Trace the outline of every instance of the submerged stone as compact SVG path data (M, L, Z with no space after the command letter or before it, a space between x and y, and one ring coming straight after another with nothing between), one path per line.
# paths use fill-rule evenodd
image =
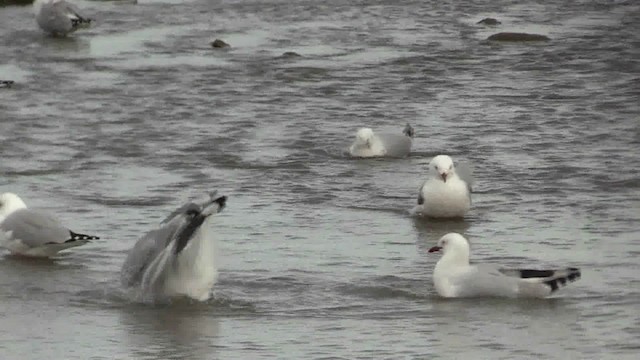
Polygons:
M477 24L492 25L497 25L501 24L501 22L494 18L485 18L477 22Z
M293 58L302 57L301 55L295 52L291 51L286 51L288 52L284 52L281 56L283 58Z
M224 41L219 39L215 39L211 44L212 47L215 48L223 48L230 47L230 45Z
M545 35L524 33L509 32L501 32L488 37L487 40L498 41L513 42L536 41L547 41L551 39Z

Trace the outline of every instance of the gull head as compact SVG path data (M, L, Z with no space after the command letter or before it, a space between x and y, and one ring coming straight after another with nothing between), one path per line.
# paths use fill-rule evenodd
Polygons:
M217 192L209 193L209 198L205 200L191 202L181 207L172 213L164 222L181 221L177 235L177 242L176 253L181 252L200 227L206 221L208 217L221 211L225 207L227 198L226 196L216 196Z
M437 245L430 248L429 253L442 251L444 256L461 258L468 263L470 249L468 241L461 234L457 233L448 233L439 239Z
M26 205L19 196L13 193L8 192L0 195L0 221L9 215L13 212L17 210L23 209L27 207Z
M447 180L447 178L454 174L455 174L455 170L452 158L447 155L438 155L432 159L429 165L429 171L434 178L441 178L445 183Z
M364 145L369 147L370 146L374 136L373 130L370 128L361 128L357 131L356 136L356 143L359 145Z

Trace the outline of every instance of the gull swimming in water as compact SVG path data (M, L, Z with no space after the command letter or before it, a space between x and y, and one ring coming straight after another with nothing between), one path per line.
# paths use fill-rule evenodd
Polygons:
M472 297L525 297L542 298L550 295L568 284L579 279L582 273L576 268L571 268L548 270L516 269L505 269L489 264L473 265L469 263L470 250L468 240L458 233L449 233L441 238L435 246L429 249L429 253L442 251L443 255L437 263L433 273L433 280L437 293L442 297L449 298Z
M421 215L436 218L462 218L468 211L471 204L471 184L472 182L470 169L466 168L461 174L463 178L459 176L454 166L452 158L446 155L438 155L432 159L429 165L429 177L420 188L417 203L418 205L414 208L413 213Z
M357 131L355 141L350 147L350 154L355 157L395 157L399 158L408 156L410 152L414 135L414 130L408 123L403 130L403 135L382 133L380 134L374 134L373 130L369 128L361 128Z
M217 277L217 270L214 255L214 238L210 235L208 227L211 216L221 211L225 207L227 196L216 197L217 192L213 191L206 199L187 203L170 214L156 229L152 230L139 239L128 254L121 271L121 279L124 287L140 289L146 300L150 295L153 299L186 296L201 301L208 299Z
M76 233L63 226L57 219L50 214L41 211L29 209L19 196L12 193L2 193L0 197L0 245L14 254L31 257L50 257L65 249L82 245L91 240L96 240L100 237Z
M33 5L37 23L42 30L56 36L64 36L81 28L89 27L92 19L84 16L76 6L64 0L36 0Z

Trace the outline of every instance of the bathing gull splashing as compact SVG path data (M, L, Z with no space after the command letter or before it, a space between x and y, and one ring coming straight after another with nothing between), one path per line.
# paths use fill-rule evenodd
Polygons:
M214 239L209 232L209 221L213 215L221 211L225 207L227 196L220 196L214 191L203 200L190 202L177 209L155 229L141 237L130 251L122 267L121 280L125 287L141 291L142 299L154 301L169 298L186 296L201 301L207 300L210 296L211 290L217 278Z

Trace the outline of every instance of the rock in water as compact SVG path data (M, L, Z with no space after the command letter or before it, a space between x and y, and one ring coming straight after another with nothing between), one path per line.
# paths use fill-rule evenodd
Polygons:
M477 24L489 25L493 26L501 24L501 22L494 18L485 18L477 22Z
M211 44L212 47L215 48L225 48L230 47L230 45L224 41L219 39L215 39Z
M501 32L488 37L487 40L497 41L514 42L539 41L548 41L551 39L545 35L524 33L508 32Z

